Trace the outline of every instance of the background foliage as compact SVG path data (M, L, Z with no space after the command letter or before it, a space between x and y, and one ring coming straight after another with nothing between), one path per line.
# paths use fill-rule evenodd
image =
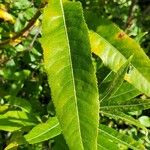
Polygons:
M35 13L44 6L40 0L31 1L27 0L0 0L0 40L5 42L0 44L0 114L3 114L9 110L14 111L19 109L20 105L22 105L25 112L32 112L35 116L35 124L39 120L46 121L48 117L52 117L55 116L55 112L53 104L51 100L50 90L48 85L47 78L43 65L43 52L39 40L41 36L41 18L40 13ZM85 9L95 12L102 17L107 18L115 23L140 44L149 57L150 55L150 28L149 24L150 20L150 1L148 0L111 0L80 0L80 1ZM143 133L144 131L126 123L125 121L111 119L110 115L105 118L102 113L101 122L116 129L122 133L126 133L143 143L148 148L150 148L150 142L147 136ZM143 111L137 111L131 112L132 116L137 119L146 127L150 127L150 110L145 110ZM19 133L10 134L10 132L0 131L0 149L2 150L12 141L18 136L19 138ZM39 144L19 146L19 149L45 149L53 146L53 139ZM94 61L98 73L103 69L100 59L95 56ZM18 37L14 40L10 40L9 42L6 40L17 35ZM107 76L105 72L101 78L97 75L100 81ZM146 95L140 94L137 98L146 98ZM104 67L106 73L110 72L109 68ZM20 99L24 102L23 104L18 104ZM29 127L34 126L27 121ZM1 129L4 124L0 123ZM31 106L25 104L29 102ZM12 131L9 127L7 131ZM25 28L27 30L21 30Z

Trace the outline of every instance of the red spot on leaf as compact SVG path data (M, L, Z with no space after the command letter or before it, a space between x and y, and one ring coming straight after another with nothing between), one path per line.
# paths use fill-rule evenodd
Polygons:
M119 39L123 39L125 37L125 33L123 32L119 32L117 36Z

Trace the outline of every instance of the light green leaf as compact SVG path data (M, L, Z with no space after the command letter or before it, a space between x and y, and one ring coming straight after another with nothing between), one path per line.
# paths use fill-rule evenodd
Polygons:
M127 82L124 82L120 87L116 93L109 98L109 100L111 103L118 104L129 100L134 98L140 94L142 93L139 91L133 86Z
M110 99L109 98L115 94L115 93L119 88L122 84L124 80L124 77L130 64L132 58L131 56L127 62L126 60L126 63L121 66L116 75L109 86L106 90L102 96L101 101L101 103L104 103L109 102Z
M111 111L116 110L114 111L129 112L143 110L150 109L150 99L144 99L146 100L138 99L130 99L132 100L125 101L121 100L123 101L118 101L118 104L116 100L115 102L112 100L110 101L108 105L101 105L101 110L104 111L109 111L107 110Z
M132 55L134 55L134 56L131 62L132 66L129 73L125 75L125 80L126 80L133 85L139 90L149 96L150 96L150 61L149 59L144 52L136 42L130 38L121 30L118 27L111 23L105 23L105 21L101 20L101 24L97 30L96 29L97 33L91 32L90 33L90 38L91 42L92 52L99 56L103 61L105 65L112 69L113 71L117 72L117 71L121 66L121 65L125 63L128 58Z
M0 115L0 130L9 131L11 132L14 131L18 130L23 127L28 126L35 126L38 122L36 118L32 115L30 115L24 112L20 111L8 111L8 112L2 115Z
M33 144L41 142L52 138L60 134L61 133L61 129L58 121L56 117L52 118L51 118L45 123L43 123L39 124L32 129L29 133L24 136L27 142L30 142L28 143Z
M32 110L31 105L27 100L26 100L22 98L13 96L7 96L5 97L7 101L8 99L8 104L19 108L23 110L21 111L29 112L27 113L31 112L31 108Z
M140 123L146 127L150 127L150 117L146 116L141 116L139 119Z
M102 114L108 117L110 117L117 120L120 119L130 124L137 126L138 128L142 128L146 133L147 135L148 130L145 128L146 127L142 125L139 121L128 115L122 112L117 111L113 110L111 111L100 112L102 113Z
M136 141L131 137L124 134L120 133L115 130L111 128L101 124L99 130L99 136L106 137L106 139L112 141L116 143L119 143L125 145L131 149L134 150L145 150L144 146L140 143ZM98 143L100 142L102 141L98 141Z
M98 140L98 150L119 150L119 148L117 144L112 140L109 139L111 138L107 138L107 136L105 134L101 135L99 133Z
M42 36L41 43L44 50L44 60L45 66L48 76L49 84L51 88L52 94L52 99L54 103L56 110L57 116L61 126L63 134L68 145L71 150L85 150L83 149L96 150L97 148L97 140L98 130L99 112L98 89L97 90L95 71L92 63L90 45L88 37L88 30L83 17L81 4L77 2L65 2L63 5L61 0L49 0L49 4L45 9L43 15Z
M9 108L10 107L6 104L2 105L0 103L0 114L2 114L6 112Z
M31 72L29 70L25 70L18 72L16 72L10 69L4 68L5 69L0 69L0 75L2 76L6 79L11 80L23 80L27 78L30 74Z

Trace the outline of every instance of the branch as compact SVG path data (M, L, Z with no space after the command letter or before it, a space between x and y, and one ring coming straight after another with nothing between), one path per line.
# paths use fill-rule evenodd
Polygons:
M26 27L19 32L14 36L13 37L0 42L0 47L10 43L11 42L22 36L23 36L23 34L31 28L34 24L41 14L41 12L42 11L38 10L31 20L29 22Z
M133 18L132 14L133 16L134 7L137 1L138 0L132 0L132 2L129 9L127 21L126 20L125 27L123 28L128 29L126 28L130 27L132 19L133 19Z

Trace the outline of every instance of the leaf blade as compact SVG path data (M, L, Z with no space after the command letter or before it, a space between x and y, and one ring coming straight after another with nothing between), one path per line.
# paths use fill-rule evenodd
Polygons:
M145 127L145 126L142 125L139 121L128 115L122 112L118 112L114 110L115 111L108 111L102 112L105 116L114 118L114 119L118 120L119 119L123 120L128 123L136 126L142 129L147 133L148 133L148 131Z
M8 131L12 132L18 130L23 127L30 126L35 126L38 122L36 118L32 115L29 114L22 111L7 111L9 112L4 113L6 114L0 115L0 130Z
M86 149L97 150L97 143L99 112L98 90L97 89L95 73L91 58L90 47L88 36L88 31L83 18L82 9L80 3L67 2L63 4L60 0L50 0L47 8L44 13L43 24L43 37L41 41L44 52L45 65L47 72L52 92L52 97L56 110L59 121L63 131L62 131L66 141L69 146L71 150L82 149L80 150ZM90 118L93 119L92 123ZM53 24L53 26L50 25Z
M116 143L120 143L127 146L128 147L134 150L139 150L139 149L143 150L145 149L143 145L140 143L136 141L131 137L124 134L122 134L111 128L101 124L99 128L99 136L105 136L109 139Z
M52 117L54 118L50 118L46 123L43 123L39 124L32 129L29 133L24 136L27 142L31 144L33 144L41 142L52 138L60 134L61 133L61 129L59 125L59 123L56 117Z
M148 99L143 100L141 99L133 99L129 100L124 102L125 101L123 101L116 104L112 101L108 104L110 105L101 105L101 110L104 111L110 110L110 111L115 109L116 111L129 112L143 110L150 109L150 100Z
M106 92L102 95L102 99L101 101L105 103L105 102L109 102L110 101L110 97L113 96L122 84L124 80L124 77L130 64L132 57L130 57L126 62L126 63L121 66L113 80L109 86L106 90Z
M123 49L122 41L117 41L119 40L113 39L113 40L108 37L105 37L105 33L98 31L99 34L92 32L90 32L90 38L91 42L92 52L99 56L103 61L105 65L112 69L115 73L120 67L130 56L129 54L134 55L134 57L131 63L132 65L132 69L131 69L129 74L126 74L125 79L126 80L133 85L139 90L149 96L150 96L150 79L148 74L150 73L149 66L150 62L146 55L144 53L142 49L131 39L124 33L123 33L127 40L127 41L131 42L129 47L127 47ZM114 31L117 28L117 32L118 30L121 34L122 31L118 28L113 25L110 27L112 28L110 29ZM136 46L139 51L139 54L136 50L134 53L134 47L133 49L132 45L136 45ZM120 44L121 46L122 44L121 48L116 46ZM141 60L143 60L143 62L141 61L141 65L140 63L140 59ZM114 38L114 37L112 34L112 38ZM124 45L126 44L123 41ZM142 71L146 72L147 73L142 73L144 72ZM125 51L122 53L120 52ZM142 70L141 68L143 68L143 71ZM119 32L115 33L117 34ZM127 48L128 50L128 51L126 50ZM107 29L107 24L106 27ZM127 52L130 51L129 53Z

